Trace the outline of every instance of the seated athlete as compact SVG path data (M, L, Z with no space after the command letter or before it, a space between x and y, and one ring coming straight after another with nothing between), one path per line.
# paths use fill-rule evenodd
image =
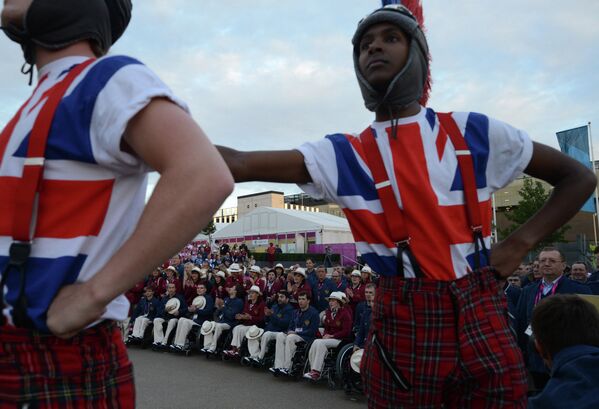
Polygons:
M173 343L173 347L179 350L183 350L186 343L185 342L189 333L193 327L200 326L200 328L205 321L213 319L214 307L214 301L211 295L207 294L206 284L199 284L196 289L196 296L188 306L188 315L179 319L176 330L175 337ZM195 303L193 302L199 300Z
M308 342L313 340L316 336L320 321L319 313L314 307L310 306L310 293L306 292L299 293L297 300L299 306L294 312L288 328L286 332L278 332L276 338L276 345L274 366L268 370L275 375L281 374L286 375L288 374L292 364L292 360L296 350L298 342Z
M321 339L315 339L310 348L309 353L309 359L311 371L304 374L304 378L306 378L314 381L320 379L325 357L329 349L337 347L342 341L351 339L352 335L353 314L350 308L345 305L345 297L343 293L339 292L334 292L328 297L329 307L326 311L324 321L324 333Z
M216 353L217 344L223 330L230 330L240 323L235 317L242 312L244 307L243 299L244 289L240 283L236 285L228 288L229 297L223 300L216 301L215 305L218 311L218 319L215 321L204 321L201 332L204 337L204 346L200 351L210 354ZM209 327L211 331L204 331Z
M147 326L154 320L161 307L160 300L154 296L154 289L151 287L144 287L144 296L138 304L131 318L133 325L132 333L128 336L128 341L142 341Z
M277 302L271 308L265 307L265 318L266 322L265 331L260 337L256 337L248 338L248 343L249 357L244 357L245 362L248 363L251 361L260 364L268 351L268 345L271 340L276 338L277 334L288 330L294 309L289 303L289 293L285 290L280 290L277 295Z
M224 354L230 357L238 357L241 344L244 337L250 327L253 326L264 327L264 312L265 304L261 299L262 294L259 287L255 285L250 288L248 292L248 298L244 304L243 311L235 316L235 317L239 324L233 330L233 336L231 344L231 349L224 351Z
M154 337L153 346L154 349L161 349L166 347L169 338L172 331L176 328L178 320L187 313L187 307L183 295L176 292L176 283L169 283L167 286L167 294L162 298L159 312L153 322ZM172 300L179 300L179 308L172 305L167 305L167 303ZM167 323L167 329L165 334L163 324Z

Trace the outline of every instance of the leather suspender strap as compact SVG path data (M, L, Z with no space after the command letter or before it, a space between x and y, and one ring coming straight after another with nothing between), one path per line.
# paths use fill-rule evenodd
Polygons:
M359 136L365 153L365 158L374 180L376 190L382 205L388 229L388 233L397 248L397 269L400 276L404 276L403 253L405 252L414 270L416 277L423 277L423 274L409 246L410 238L403 213L398 204L394 194L391 182L386 169L372 129L369 127Z
M13 224L13 240L9 252L9 260L2 274L2 281L0 287L0 305L4 304L3 300L4 286L8 272L13 268L20 273L20 284L19 295L13 313L14 322L17 327L33 328L33 324L27 314L27 302L25 294L26 272L26 263L29 256L35 227L33 223L37 195L41 192L46 145L55 113L66 91L81 72L95 60L90 59L70 69L64 79L55 85L49 90L47 99L36 118L30 137L22 175L17 186L15 197L15 212Z
M15 219L13 225L13 240L23 242L30 242L32 234L32 222L36 195L40 192L47 141L55 113L64 95L74 80L93 60L92 59L73 67L62 81L55 85L49 94L46 102L38 114L31 133L22 177L16 191Z
M473 235L475 246L475 254L474 258L476 271L481 268L480 253L480 245L488 262L488 252L485 245L482 230L482 220L478 197L474 166L471 152L451 113L437 113L441 125L447 133L455 149L462 178L465 200L465 205L468 219Z

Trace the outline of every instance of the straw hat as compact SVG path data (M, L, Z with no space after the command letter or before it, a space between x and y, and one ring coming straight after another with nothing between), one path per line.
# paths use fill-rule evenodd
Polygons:
M360 373L360 365L362 360L364 349L359 349L354 352L353 353L350 358L350 365L353 371Z
M368 265L364 265L362 269L361 268L361 272L365 273L372 274L372 270Z
M228 269L229 273L240 272L242 271L238 263L234 263L230 265Z
M204 336L213 332L216 326L216 323L213 321L205 321L202 325L200 332Z
M300 267L299 267L292 273L297 274L299 274L303 276L304 278L306 277L306 273L304 268Z
M204 308L206 305L206 298L203 296L196 296L192 301L192 305L196 306L198 310L199 309L204 309Z
M361 277L361 272L358 270L353 270L351 274L352 278L354 276Z
M173 314L179 310L180 306L180 300L174 297L170 299L166 302L165 308L166 312L170 314Z
M337 291L333 291L327 298L327 300L333 299L337 300L342 304L346 302L345 294L343 292Z
M250 272L252 272L260 274L262 273L262 271L260 267L256 265L255 265L250 268Z
M246 334L246 338L250 340L254 340L258 339L263 335L264 331L264 329L260 328L255 325L252 325L248 330Z

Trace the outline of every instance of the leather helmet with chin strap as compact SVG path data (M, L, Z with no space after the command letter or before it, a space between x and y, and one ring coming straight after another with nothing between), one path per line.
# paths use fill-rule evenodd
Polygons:
M376 10L360 21L352 40L354 65L355 71L366 107L371 111L376 111L380 108L395 112L416 100L425 106L428 96L428 91L430 87L429 72L429 51L427 41L418 20L407 7L399 4L390 4ZM376 89L366 80L359 68L360 42L362 37L370 27L382 23L389 23L397 26L407 35L410 45L408 58L404 66L390 82L384 92Z
M25 59L28 64L35 64L35 55L34 51L36 46L51 50L57 50L68 46L82 40L92 40L102 54L105 54L124 32L131 18L132 0L33 0L24 16L21 27L14 25L5 26L1 28L10 39L20 44L23 50Z

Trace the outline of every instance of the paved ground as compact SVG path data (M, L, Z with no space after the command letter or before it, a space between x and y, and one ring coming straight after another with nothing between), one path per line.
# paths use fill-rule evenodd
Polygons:
M341 390L330 391L324 383L315 385L303 381L297 382L276 378L266 371L244 367L236 362L224 362L217 360L207 360L202 356L195 355L187 357L138 349L133 347L129 349L129 356L134 364L137 390L137 409L191 409L195 408L238 409L249 408L272 409L310 409L315 408L338 409L365 409L367 404L363 398L356 401L350 400Z

